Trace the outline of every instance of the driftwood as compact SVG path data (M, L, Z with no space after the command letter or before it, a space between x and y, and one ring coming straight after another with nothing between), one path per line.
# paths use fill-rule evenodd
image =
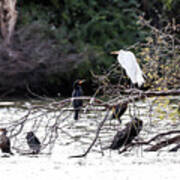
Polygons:
M152 97L156 96L154 97L165 96L173 96L180 95L180 89L176 89L178 90L174 90L160 91L149 91L145 92L138 90L139 91L135 91L135 95L131 94L131 96L123 100L119 100L114 103L108 104L103 104L106 106L111 107L116 106L120 104L133 102L139 100L144 99L148 97Z
M176 152L179 148L180 150L180 144L177 145L170 150L168 151L171 152Z
M180 89L176 90L160 91L149 91L145 92L138 90L137 89L134 93L130 92L131 96L124 99L119 100L117 101L116 99L115 104L112 99L111 102L104 102L101 100L97 98L87 97L79 97L76 99L80 99L89 100L91 105L98 105L106 107L107 109L111 109L116 106L126 103L128 103L143 99L148 97L159 96L179 95L180 95ZM76 158L85 157L90 151L96 142L97 140L101 129L106 120L107 116L100 124L97 129L95 138L94 139L87 150L84 154L75 156L71 156L71 158ZM159 136L163 136L169 134L177 133L177 131L172 131L174 132L169 132L158 135L147 142L139 143L139 145L146 144L146 145L158 138ZM69 102L72 101L72 98L70 98L59 102L58 106L60 107L61 105ZM122 153L124 152L130 147L135 144L131 143L133 144L127 144L122 151L118 152L120 153Z
M174 137L160 142L155 145L154 145L151 147L147 149L144 150L146 151L157 151L162 148L170 145L176 143L180 143L180 135L178 135Z
M151 138L150 140L142 142L138 142L130 144L130 146L148 145L150 145L152 146L147 148L146 147L145 151L157 151L172 144L178 143L176 144L180 143L180 135L176 135L176 136L159 142L154 145L151 145L152 141L153 142L160 139L161 138L165 137L166 136L176 134L180 134L180 130L172 130L174 131L170 131L158 134ZM180 145L178 145L176 146L170 150L169 149L170 153L172 151L177 151L180 147ZM123 151L124 153L124 150Z
M19 135L23 130L25 123L29 121L33 122L33 127L36 131L40 126L43 121L37 118L45 116L49 113L55 112L53 116L55 120L50 126L50 122L46 122L45 126L45 130L46 134L43 141L43 146L46 147L50 144L53 146L58 136L58 130L63 128L59 128L60 124L67 119L70 115L63 117L62 116L65 110L62 109L68 104L72 102L73 99L81 99L89 101L88 105L99 106L103 106L106 110L106 114L99 124L97 128L95 136L93 140L90 144L86 151L82 155L72 156L70 157L85 157L91 150L97 141L99 137L100 132L104 124L108 118L109 112L113 107L143 99L148 97L159 96L165 96L180 95L180 89L175 90L161 91L147 91L145 92L138 90L131 89L133 90L124 91L124 94L129 94L130 96L123 99L119 97L117 100L117 98L107 102L97 98L88 97L74 98L68 98L68 99L53 103L49 103L46 107L42 105L43 106L34 106L28 111L26 115L16 122L15 122L8 127L10 131L10 137L13 138ZM4 46L10 45L14 30L17 19L17 12L15 9L16 4L16 0L0 0L0 17L1 33L4 40ZM178 135L165 141L162 141L151 147L150 150L157 150L170 144L175 143L180 143L180 135ZM153 141L158 138L169 134L180 133L176 131L176 132L160 134L148 141L143 143L139 143L139 145L145 144L148 145ZM109 82L105 75L98 79L105 85L109 83ZM124 149L124 151L131 146L130 142L132 141L131 137L127 145ZM29 116L34 113L34 114L38 114L34 117ZM138 135L139 131L134 135ZM38 109L40 112L36 113ZM180 147L176 146L176 149ZM82 57L78 59L83 59ZM66 70L66 68L61 68ZM55 113L58 112L58 115ZM72 57L69 58L72 59ZM11 55L12 57L12 52Z
M180 132L180 130L172 130L174 131L170 131L163 133L161 133L155 136L149 140L144 142L138 142L134 145L148 145L152 142L162 137L169 135L175 134L179 134Z
M134 93L131 93L134 91L129 91L129 94L132 96L127 97L124 99L120 98L122 99L116 100L111 100L111 102L104 102L103 100L96 98L88 96L84 96L72 98L68 98L64 100L57 102L53 103L54 106L58 106L59 108L63 106L64 104L72 102L72 100L76 99L80 99L90 101L89 105L103 106L110 109L119 105L120 105L136 101L147 98L148 97L152 97L169 96L173 96L180 95L180 89L175 90L159 91L150 91L144 92L140 90L136 90L135 88Z
M147 96L148 97L154 95L160 96L164 96L172 94L177 95L180 91L180 90L170 90L166 91L157 92L153 91L143 92L136 91L131 97L126 97L123 99L118 98L119 100L104 101L100 99L96 98L88 97L79 97L87 102L83 104L89 107L87 109L85 106L84 110L90 110L96 111L96 109L106 110L105 114L100 113L100 116L97 115L97 118L92 120L98 124L95 131L94 130L93 139L90 138L88 142L82 139L78 139L75 135L70 133L68 127L72 125L67 123L72 114L72 108L68 114L67 111L71 106L72 98L70 98L60 101L55 101L52 99L48 99L47 104L33 105L29 107L23 107L27 112L24 116L17 120L10 123L0 123L0 126L7 127L8 133L8 137L12 139L13 145L13 149L22 154L29 151L23 148L23 142L18 142L18 137L22 136L26 131L25 127L27 123L31 123L31 130L35 133L39 131L44 132L44 136L41 140L42 144L42 150L48 149L50 153L53 148L58 137L61 133L70 137L71 143L77 141L87 148L84 153L79 155L71 156L71 158L77 158L86 157L92 150L96 150L96 144L101 148L100 150L103 154L103 147L112 143L106 139L107 137L102 136L104 131L111 129L113 132L118 129L112 129L112 124L105 123L110 119L111 111L112 107L116 104L120 104L126 102L133 102L134 99L138 100ZM152 146L151 143L158 139L158 142L161 137L174 134L179 135L174 139L168 141L171 143L179 143L180 142L177 137L179 136L180 131L171 131L159 134L152 138L148 141L144 142L137 142L133 140L133 142L128 142L119 153L122 153L135 146L144 145ZM162 140L162 147L166 144ZM99 105L101 107L95 107ZM86 133L86 128L84 130ZM118 122L118 126L120 125ZM43 127L41 126L43 123ZM88 139L88 133L87 136Z

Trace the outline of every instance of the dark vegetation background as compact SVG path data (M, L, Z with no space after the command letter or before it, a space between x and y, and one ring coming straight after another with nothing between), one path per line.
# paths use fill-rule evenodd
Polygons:
M41 95L52 96L56 96L59 94L62 96L71 96L72 84L75 79L80 78L86 79L85 95L91 94L95 89L97 85L93 83L92 78L91 71L96 74L100 74L108 69L111 64L115 62L115 57L110 56L110 52L114 50L125 49L136 43L145 43L148 37L152 37L151 30L140 23L141 17L148 21L150 25L160 30L165 27L170 23L180 24L180 0L174 0L105 0L48 0L44 1L40 0L19 0L17 4L18 15L18 19L12 46L16 52L19 52L20 56L9 57L4 50L1 49L0 62L1 69L0 84L0 89L1 97L10 97L14 96L29 97L31 91ZM176 60L178 65L180 59L171 58L171 61ZM179 31L175 31L174 33L179 39ZM158 79L163 75L159 72ZM143 64L147 62L143 59L141 59Z

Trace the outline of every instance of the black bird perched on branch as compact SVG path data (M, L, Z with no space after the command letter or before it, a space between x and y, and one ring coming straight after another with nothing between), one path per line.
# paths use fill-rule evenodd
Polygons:
M5 128L1 128L3 129L0 129L1 134L0 137L0 148L3 153L8 153L12 155L14 154L11 152L11 146L10 139L6 136L7 134L7 130Z
M38 154L40 152L41 144L39 140L35 135L34 132L31 131L27 133L26 137L28 146L29 146L32 151L32 154Z
M131 122L127 123L125 128L122 130L117 132L117 134L115 135L113 140L109 148L115 150L121 148L123 146L125 146L131 143L134 138L139 134L142 129L143 125L143 121L139 119L136 116Z
M84 83L85 80L76 80L73 85L73 88L72 97L79 97L83 95L83 91L81 86L83 82ZM73 106L75 110L74 119L77 120L78 120L78 117L79 111L83 104L83 101L80 99L74 99L72 103L73 103Z
M118 119L118 120L121 124L121 118L120 120L121 117L125 112L128 106L128 103L123 103L123 104L115 106L114 108L113 106L112 112L113 110L112 114L111 119Z

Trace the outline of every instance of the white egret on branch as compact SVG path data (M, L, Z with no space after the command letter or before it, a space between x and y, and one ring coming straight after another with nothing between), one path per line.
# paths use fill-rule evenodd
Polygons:
M137 62L135 55L130 51L127 51L122 50L118 51L114 51L110 53L112 54L115 54L119 55L117 57L118 61L120 64L125 70L128 76L131 80L133 84L138 84L138 87L140 87L145 81L143 77L143 73L138 63Z

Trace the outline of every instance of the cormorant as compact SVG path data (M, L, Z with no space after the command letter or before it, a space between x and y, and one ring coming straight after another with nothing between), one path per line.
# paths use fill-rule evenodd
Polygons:
M125 112L128 106L128 103L123 103L123 104L115 106L116 107L113 107L111 119L118 119L118 120L121 124L121 118L120 120L121 117Z
M79 97L83 95L83 91L81 86L82 84L85 80L76 80L73 85L73 88L72 97ZM80 99L74 99L72 103L73 103L73 106L75 110L74 117L75 120L78 120L78 117L79 111L83 104L83 101Z
M7 132L8 131L4 128L3 128L1 129L0 130L0 134L1 132L0 139L0 148L3 153L8 153L12 155L14 154L11 152L11 146L10 139L6 136Z
M142 129L143 125L143 121L139 119L136 116L131 122L127 123L125 128L122 130L117 132L117 134L115 135L113 140L109 148L115 150L121 148L123 146L125 146L131 143L134 138L139 134Z
M26 137L28 146L29 146L32 151L32 154L38 154L40 152L41 144L39 140L35 135L34 132L31 131L27 133Z

